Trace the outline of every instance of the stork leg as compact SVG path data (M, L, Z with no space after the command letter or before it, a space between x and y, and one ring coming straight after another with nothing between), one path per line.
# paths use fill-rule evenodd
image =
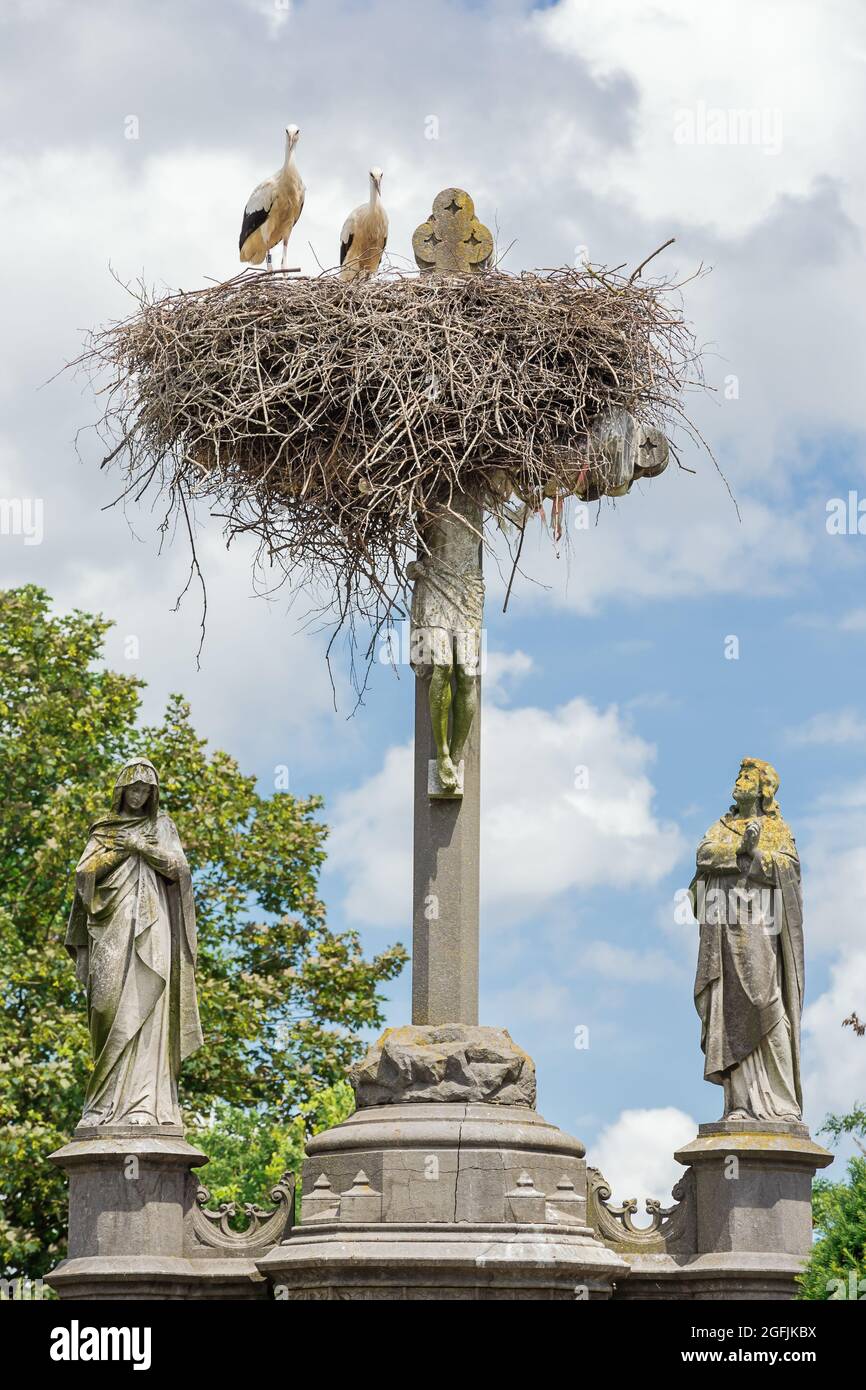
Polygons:
M271 252L269 248L266 255L266 267L269 272L273 269Z
M287 255L288 237L282 240L282 249L281 270L285 270L287 267Z

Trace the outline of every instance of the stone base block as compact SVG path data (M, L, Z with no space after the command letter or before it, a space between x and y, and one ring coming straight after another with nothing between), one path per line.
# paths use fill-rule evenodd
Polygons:
M731 1252L725 1254L707 1254L681 1260L665 1254L625 1255L630 1267L628 1278L617 1282L614 1298L618 1301L645 1300L724 1301L790 1301L797 1296L797 1277L803 1268L803 1258L783 1254Z
M811 1189L814 1172L832 1162L833 1155L812 1141L804 1125L754 1121L725 1121L699 1126L698 1137L675 1154L677 1161L692 1167L695 1175L696 1255L754 1254L782 1255L803 1261L812 1247Z
M432 799L444 799L451 800L463 798L464 793L465 771L465 762L462 758L456 767L457 777L457 790L451 790L443 787L439 774L438 763L436 759L428 759L428 777L427 788L428 796Z
M184 1140L181 1129L174 1127L78 1127L73 1140L51 1156L69 1175L69 1256L47 1278L62 1300L250 1300L270 1297L267 1281L258 1271L254 1260L283 1235L290 1213L294 1188L288 1175L272 1192L275 1208L269 1215L254 1207L247 1234L223 1230L225 1210L215 1214L202 1209L203 1189L194 1170L207 1162L206 1156Z
M698 1137L674 1155L688 1170L673 1189L675 1205L664 1210L656 1200L645 1204L653 1219L644 1229L634 1226L635 1199L611 1206L609 1186L597 1169L590 1169L589 1221L608 1246L623 1256L629 1269L627 1278L618 1279L614 1297L621 1302L636 1299L702 1301L727 1300L790 1300L798 1297L798 1278L812 1245L811 1185L815 1171L831 1162L833 1156L810 1139L807 1128L799 1123L739 1120L700 1125Z
M564 1180L572 1185L568 1191L578 1204L572 1221L586 1225L584 1145L546 1122L534 1109L493 1105L421 1104L416 1102L357 1110L348 1120L310 1140L303 1175L302 1223L307 1223L307 1197L323 1191L323 1178L332 1201L350 1193L360 1171L379 1200L377 1219L391 1223L511 1221L514 1201L533 1201L528 1188L522 1188L523 1197L515 1196L524 1173L532 1179L535 1190L551 1200L566 1193L557 1185Z
M275 1298L609 1298L615 1278L628 1272L623 1258L606 1247L586 1225L586 1171L583 1145L546 1122L526 1106L410 1102L360 1109L348 1121L311 1139L304 1168L301 1225L256 1264L273 1284Z
M515 1223L461 1226L450 1223L401 1226L383 1223L351 1227L337 1225L297 1227L290 1238L258 1263L271 1281L275 1300L609 1300L614 1279L625 1270L624 1262L598 1242L589 1228L542 1225L532 1228Z
M50 1156L69 1176L69 1259L117 1255L173 1258L183 1256L185 1231L191 1218L197 1185L190 1170L207 1162L206 1156L183 1139L182 1132L174 1127L111 1126L87 1128L79 1126L72 1141Z
M188 1258L196 1247L192 1225L198 1180L192 1170L207 1162L206 1156L184 1140L180 1128L127 1126L79 1127L72 1141L50 1156L69 1176L69 1256L46 1279L62 1299L106 1300L212 1298L264 1298L268 1291L251 1258L247 1261L208 1257Z
M676 1160L688 1167L690 1180L685 1184L688 1221L677 1223L689 1232L689 1246L641 1252L639 1237L623 1255L630 1267L629 1277L617 1285L618 1299L751 1300L789 1300L798 1296L797 1278L812 1247L811 1183L816 1170L832 1163L832 1154L811 1140L807 1128L800 1123L735 1120L701 1125L696 1139L675 1153Z
M113 1255L71 1259L62 1262L47 1279L60 1298L80 1301L197 1300L243 1301L268 1299L270 1295L267 1281L257 1270L252 1260L222 1259L189 1259L181 1257L158 1257Z

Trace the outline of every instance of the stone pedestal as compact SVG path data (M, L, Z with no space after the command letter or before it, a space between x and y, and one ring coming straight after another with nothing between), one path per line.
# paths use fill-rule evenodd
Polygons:
M805 1125L793 1123L729 1120L699 1126L698 1137L675 1154L677 1161L689 1166L694 1172L695 1255L682 1270L684 1296L705 1299L755 1298L790 1299L797 1295L796 1279L812 1247L812 1180L816 1171L832 1163L833 1155L812 1140Z
M206 1156L184 1140L181 1128L172 1127L105 1126L96 1128L78 1127L72 1141L50 1156L69 1176L69 1255L47 1278L62 1299L105 1300L264 1297L265 1287L252 1262L222 1257L201 1246L193 1228L198 1180L192 1170L207 1162Z
M531 1061L501 1029L403 1028L387 1033L354 1072L359 1107L348 1121L311 1139L304 1167L301 1225L257 1263L272 1283L276 1299L386 1298L393 1299L606 1299L627 1267L620 1256L606 1248L587 1225L585 1146L547 1123L534 1109L534 1072ZM523 1103L498 1103L488 1097L498 1094L511 1101L523 1093Z
M613 1205L609 1186L599 1170L590 1169L589 1222L609 1247L621 1255L629 1266L628 1278L618 1280L615 1295L618 1300L651 1299L684 1300L791 1300L798 1295L797 1279L812 1246L811 1184L815 1171L832 1162L832 1155L811 1140L803 1124L750 1121L719 1122L700 1126L698 1137L674 1155L687 1169L673 1190L674 1206L664 1207L656 1199L645 1202L650 1223L635 1227L636 1199Z

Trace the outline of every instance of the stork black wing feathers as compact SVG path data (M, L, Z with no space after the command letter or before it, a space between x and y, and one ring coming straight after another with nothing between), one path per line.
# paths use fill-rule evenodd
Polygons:
M239 249L242 250L245 242L252 233L267 220L269 209L261 208L254 211L245 212L242 224L239 241Z
M341 242L340 255L340 264L343 264L354 239L354 234L350 234L346 241Z

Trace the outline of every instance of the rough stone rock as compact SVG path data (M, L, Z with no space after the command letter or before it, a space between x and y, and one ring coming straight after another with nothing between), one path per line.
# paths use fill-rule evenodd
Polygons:
M415 1101L420 1102L489 1103L534 1108L536 1096L535 1066L531 1058L515 1044L505 1029L460 1024L431 1026L412 1025L387 1030L352 1070L351 1077L358 1108Z

